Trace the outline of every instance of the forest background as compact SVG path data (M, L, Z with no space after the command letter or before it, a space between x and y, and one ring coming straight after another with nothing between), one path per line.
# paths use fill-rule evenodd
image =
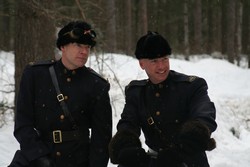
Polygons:
M200 55L205 54L217 58L226 59L231 63L239 65L242 60L246 63L248 68L250 68L250 0L17 0L0 0L0 50L14 53L15 57L15 83L13 86L13 91L18 92L18 87L23 69L27 63L42 59L51 59L58 58L60 52L56 48L55 44L57 31L68 22L74 20L83 20L89 22L97 32L97 40L98 44L94 51L95 55L99 56L105 53L119 53L127 55L133 55L138 38L144 34L149 30L158 32L167 38L173 50L173 56L182 54L184 59L189 60L189 55Z

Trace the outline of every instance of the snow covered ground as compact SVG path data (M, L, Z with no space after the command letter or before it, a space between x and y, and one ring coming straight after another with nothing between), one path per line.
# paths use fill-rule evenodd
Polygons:
M250 81L250 70L238 67L229 63L225 60L206 58L203 59L195 58L188 62L188 61L181 60L170 58L171 69L191 75L197 75L206 79L209 87L209 94L217 109L217 117L218 129L213 135L217 142L217 149L207 153L211 167L250 167ZM110 96L113 103L113 116L114 126L113 133L116 131L115 127L118 120L124 104L124 96L122 92L124 86L128 84L131 79L141 79L146 77L145 73L139 67L137 60L127 56L116 54L108 54L103 56L103 72L106 78L108 78L111 84ZM15 151L20 147L13 136L13 127L14 125L12 117L14 115L9 114L6 119L6 124L0 130L0 167L6 167L10 162ZM2 90L7 91L13 89L13 86L7 86L14 83L14 57L12 53L0 52L0 101L4 100L13 103L13 94L7 94L2 92ZM102 66L97 66L96 60L93 55L87 65L98 71ZM116 166L109 163L109 167ZM100 59L98 63L102 63Z

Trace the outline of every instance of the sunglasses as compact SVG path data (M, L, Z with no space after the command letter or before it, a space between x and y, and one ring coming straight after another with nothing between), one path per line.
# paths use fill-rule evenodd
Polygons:
M82 37L92 38L91 39L93 40L96 36L96 35L95 31L90 29L91 30L84 30L79 28L75 28L70 31L62 35L64 36L68 35L72 38L74 39L78 39Z

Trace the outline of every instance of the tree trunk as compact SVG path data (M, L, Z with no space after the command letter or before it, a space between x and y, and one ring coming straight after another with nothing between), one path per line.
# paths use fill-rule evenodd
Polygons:
M202 3L201 0L195 0L194 15L194 53L198 54L202 53L203 50L201 44L202 46L202 13L201 9L202 5L201 7Z
M10 6L10 2L6 0L5 5L1 5L0 3L0 11L2 11L2 14L0 16L0 37L1 35L0 42L0 48L3 50L7 51L11 51L11 37L12 37L10 33L11 28L10 27L11 16L10 11L11 11Z
M107 52L111 52L111 53L116 51L117 45L116 28L116 14L115 1L113 0L109 0L105 2L106 4L107 19L106 28L105 38L106 40L105 44L107 51Z
M184 7L183 11L184 17L184 51L185 59L188 60L189 60L189 35L188 20L188 0L185 0L183 6L184 4L183 8Z
M50 0L40 0L39 5L37 2L33 1L19 0L17 5L17 9L15 37L15 44L14 48L15 56L15 90L16 96L19 89L19 85L21 76L24 68L29 62L44 59L53 59L55 54L54 55L55 43L55 27L53 21L48 14L46 9L52 5Z
M148 29L148 24L147 19L148 21L147 14L147 0L140 0L141 4L140 2L141 10L141 17L142 21L141 19L142 34L143 34L147 33Z
M236 49L235 51L236 53L237 64L239 67L240 63L240 56L242 49L242 21L243 5L241 0L240 1L236 1Z
M227 29L226 44L227 48L226 49L228 57L228 61L232 63L234 63L235 57L235 19L235 0L228 0L226 17L227 23Z
M125 44L126 48L125 48L127 52L125 52L129 55L133 53L132 46L132 7L131 0L126 0L125 3L125 23L126 21L125 26L125 39L126 37Z

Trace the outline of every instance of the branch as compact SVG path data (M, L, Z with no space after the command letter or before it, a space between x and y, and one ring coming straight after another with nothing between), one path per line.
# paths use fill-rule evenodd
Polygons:
M79 0L75 0L76 3L78 8L80 11L81 17L82 15L83 20L87 21L86 17L82 8L80 4Z

